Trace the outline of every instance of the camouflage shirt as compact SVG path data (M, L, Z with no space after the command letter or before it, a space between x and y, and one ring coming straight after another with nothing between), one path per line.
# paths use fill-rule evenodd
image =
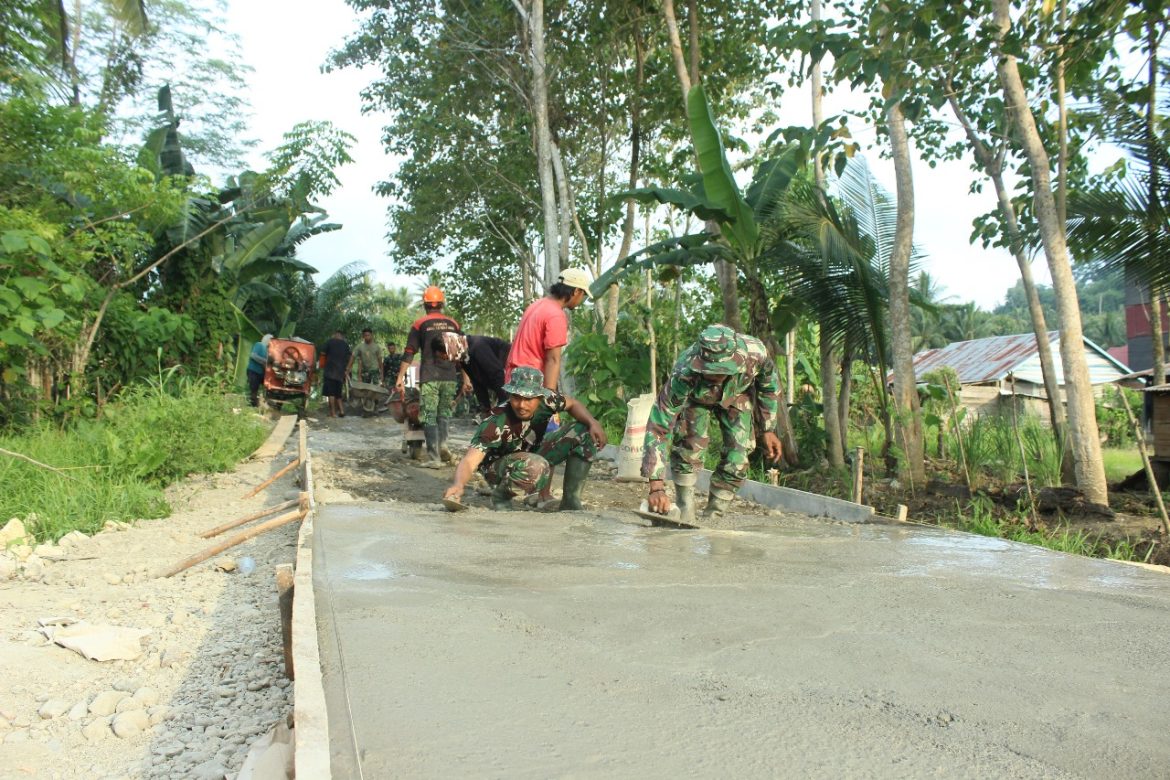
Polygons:
M688 347L681 355L673 368L670 379L663 387L649 416L644 443L644 452L641 473L644 478L663 480L668 460L667 448L671 429L683 408L688 405L729 408L752 412L757 435L774 430L777 420L781 389L774 362L759 339L743 334L735 334L735 350L727 359L733 361L740 370L729 374L724 382L719 383L708 380L699 369L703 362L698 343Z
M534 451L540 443L537 431L543 432L550 417L565 410L567 402L565 396L550 390L530 421L519 420L507 402L492 409L489 417L482 422L474 433L469 446L484 453L485 457L479 468L485 472L500 458L512 453Z

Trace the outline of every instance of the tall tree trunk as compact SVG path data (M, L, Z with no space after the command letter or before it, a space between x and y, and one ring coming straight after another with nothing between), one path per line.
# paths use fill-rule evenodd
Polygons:
M724 315L724 323L738 331L744 330L740 312L737 271L734 263L717 259L714 264L716 277L720 287L722 304ZM683 111L685 117L687 99L692 83L684 55L673 0L662 0L663 17L667 28L671 58L681 87ZM714 236L722 235L718 223L712 221L707 221L706 229ZM690 20L693 29L698 27L697 12Z
M1151 372L1153 384L1163 384L1166 380L1165 334L1162 325L1162 316L1165 309L1165 300L1161 290L1151 290L1149 308L1148 306L1152 352L1152 363Z
M526 19L530 38L529 45L532 73L532 98L534 118L534 135L544 223L543 250L545 263L544 272L544 281L546 290L556 282L560 272L560 247L561 239L558 226L558 208L553 163L552 141L549 123L547 73L544 40L543 0L529 0Z
M1084 349L1084 340L1078 301L1063 228L1059 221L1052 189L1049 161L1029 106L1015 56L1003 50L1003 42L1011 25L1009 0L993 0L993 15L999 47L997 69L1008 109L1030 167L1034 192L1034 207L1051 276L1061 323L1061 351L1066 387L1069 440L1079 487L1089 502L1108 506L1108 492L1100 448L1093 395Z
M897 412L896 427L905 459L903 466L915 487L923 486L925 479L923 429L913 364L912 327L909 297L909 269L913 243L914 197L909 145L904 116L899 101L887 107L886 113L896 180L897 212L894 243L889 262L890 329L893 377L893 396Z
M1003 176L1003 154L993 154L978 136L969 118L958 102L952 84L948 81L947 86L949 103L969 140L977 160L993 184L996 193L999 211L1005 227L1012 253L1017 262L1027 300L1041 367L1042 377L1049 403L1050 420L1055 434L1064 448L1067 443L1064 409L1045 316L1033 278L1030 263L1023 250L1025 243ZM1071 466L1071 456L1063 459Z
M839 394L837 401L840 431L841 429L843 446L847 449L849 424L852 381L853 347L848 338L843 348L841 366L841 380Z
M826 320L821 320L819 332L820 364L820 376L822 392L822 411L827 442L826 453L829 464L836 467L844 466L844 445L845 433L841 428L837 405L837 370L836 359L831 342L832 335ZM813 127L818 129L823 121L822 80L821 58L812 61L810 76L812 119ZM813 162L818 199L824 198L825 178L820 154ZM821 0L811 0L810 15L814 25L821 20Z
M558 230L560 241L558 248L558 265L561 270L570 266L570 240L572 220L575 218L569 183L559 145L554 138L550 143L552 164L557 191L558 217Z
M646 53L639 24L635 22L634 29L635 63L635 89L631 99L631 108L630 143L631 151L628 181L628 189L632 190L637 187L639 174L641 138L641 103ZM615 284L609 287L607 301L607 313L604 330L609 344L615 344L619 305L619 286ZM627 199L622 238L617 260L623 259L629 255L634 232L636 211L635 203L632 199Z

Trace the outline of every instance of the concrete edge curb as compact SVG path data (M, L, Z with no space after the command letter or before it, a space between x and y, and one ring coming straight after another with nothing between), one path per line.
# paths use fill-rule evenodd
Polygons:
M294 766L297 777L330 780L331 776L328 715L321 668L313 577L313 531L317 508L314 496L311 454L307 446L307 423L302 420L299 427L299 453L302 458L302 489L309 495L309 511L301 524L298 535L294 588L292 643L295 675L294 686Z
M742 497L771 508L801 513L816 517L827 517L838 521L856 523L887 522L877 517L873 507L785 487L768 485L751 480L746 480L737 493ZM610 443L597 454L601 457L616 462L620 450ZM701 469L698 478L697 490L704 491L708 489L711 475L710 470Z

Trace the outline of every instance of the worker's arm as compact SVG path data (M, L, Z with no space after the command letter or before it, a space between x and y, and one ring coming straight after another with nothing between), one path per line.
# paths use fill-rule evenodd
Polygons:
M413 353L405 353L400 363L398 373L395 382L395 388L401 392L404 391L404 378L413 360Z
M445 491L444 498L451 498L457 501L461 500L465 487L485 457L485 452L472 446L465 453L456 468L452 485Z
M754 411L755 421L758 426L757 433L763 443L766 458L773 462L778 461L782 454L781 442L775 432L779 414L779 404L783 402L781 398L781 387L775 363L771 357L766 357L761 363L755 381L755 401L757 407Z
M594 442L599 449L605 446L607 442L607 437L604 429L581 402L575 399L566 397L565 411L576 420L586 425Z
M545 354L543 367L544 379L544 386L549 389L556 391L558 384L563 348L558 346L547 350Z
M459 367L459 373L462 379L459 394L469 396L473 393L473 384L467 372L461 364Z

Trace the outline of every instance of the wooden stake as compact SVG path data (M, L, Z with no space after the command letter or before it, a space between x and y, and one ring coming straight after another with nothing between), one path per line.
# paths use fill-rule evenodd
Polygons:
M273 483L281 477L293 470L302 462L299 456L271 477L260 484L247 493L242 498L249 498L255 495Z
M862 504L863 486L863 475L864 449L860 447L856 447L853 468L852 502L858 504Z
M1135 417L1121 387L1117 387L1117 390L1134 431L1138 448L1152 493L1160 513L1164 537L1170 537L1170 520L1147 452L1145 447L1144 432Z
M292 650L292 626L294 587L294 570L292 564L281 564L276 567L276 580L278 595L278 601L281 618L285 674L289 680L295 680Z
M274 518L251 528L191 556L156 576L161 578L170 577L214 556L228 549L268 531L301 519L308 513L304 510L299 509L292 512Z
M199 534L201 538L211 538L231 529L268 515L281 511L289 509L299 503L300 499L294 499L269 507L204 531Z

